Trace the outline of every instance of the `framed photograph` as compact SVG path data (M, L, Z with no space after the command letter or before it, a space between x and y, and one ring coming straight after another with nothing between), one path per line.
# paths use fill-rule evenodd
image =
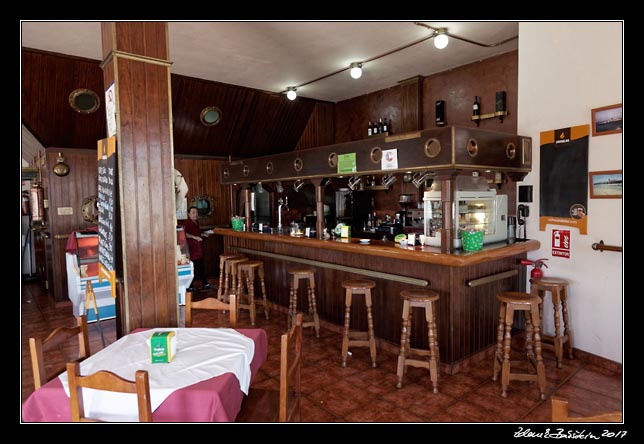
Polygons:
M592 135L597 136L620 133L622 133L622 103L593 109L592 110Z
M609 171L605 171L589 172L590 198L622 198L622 193L623 189L622 184L622 170L613 170Z

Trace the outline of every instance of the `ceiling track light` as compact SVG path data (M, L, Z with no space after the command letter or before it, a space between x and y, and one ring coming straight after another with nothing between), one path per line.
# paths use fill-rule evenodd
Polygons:
M366 59L361 62L353 62L349 67L345 67L295 86L288 87L286 91L280 93L285 93L290 100L294 100L297 96L296 89L320 81L350 69L351 76L355 79L359 78L362 73L362 65L370 62L398 52L426 41L433 38L436 39L434 43L436 47L441 49L447 46L450 37L459 40L486 48L496 47L517 39L518 35L509 38L501 41L490 44L480 43L448 32L446 28L438 28L419 22L412 22L416 25L432 30L432 33L399 47Z
M358 62L355 62L350 64L350 74L353 79L359 79L362 75L362 63Z
M448 46L449 41L446 28L439 28L436 32L435 30L434 44L437 49L443 49Z
M504 40L489 44L482 43L448 32L446 28L437 28L427 24L419 22L414 22L415 25L423 27L430 29L435 32L429 37L437 38L441 35L448 37L454 38L465 42L477 45L482 47L489 48L500 46L513 40L518 39L518 35L509 38ZM436 48L438 47L435 41Z

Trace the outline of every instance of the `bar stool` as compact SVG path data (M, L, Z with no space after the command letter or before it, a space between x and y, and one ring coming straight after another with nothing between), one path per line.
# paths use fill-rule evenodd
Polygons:
M269 318L269 303L266 296L264 268L262 261L254 260L246 260L238 264L238 287L237 294L239 298L243 293L243 282L245 278L247 289L247 304L238 303L238 307L250 310L251 325L255 325L256 311L256 303L264 305L264 311L267 321ZM255 301L255 283L256 271L260 282L263 299L262 301Z
M566 344L569 358L573 360L573 333L570 327L567 304L567 293L568 281L562 278L550 277L545 277L538 279L531 279L531 294L539 296L544 302L546 292L550 292L554 311L554 318L555 336L543 335L543 348L550 350L554 350L557 362L557 368L562 368L563 348L563 344ZM564 327L563 336L561 333L560 317L563 317ZM541 314L543 309L541 305Z
M342 282L342 287L346 289L345 303L346 307L345 312L344 332L342 346L342 366L346 367L349 346L369 346L372 362L372 367L376 368L376 346L373 327L371 290L376 285L374 281L365 279L351 279ZM352 298L352 294L364 294L367 313L368 327L368 332L349 332Z
M400 293L403 303L401 340L400 347L400 354L398 358L397 373L398 380L396 388L401 388L403 376L406 371L406 366L410 365L415 367L426 368L430 371L430 376L432 383L434 393L438 393L438 376L439 372L438 365L440 361L435 314L435 302L439 300L439 295L436 291L415 289L416 290L405 290ZM429 350L426 350L410 347L411 328L411 312L413 307L423 308L428 329L428 336ZM426 360L413 359L408 357L413 355L430 357Z
M294 267L287 270L290 277L290 297L288 323L289 330L291 325L295 323L297 314L297 298L299 285L299 281L303 280L308 283L308 287L307 291L308 297L308 307L309 315L312 320L303 323L302 327L314 327L316 332L316 337L319 338L319 317L317 312L317 308L315 290L315 276L314 278L315 269L311 267Z
M542 350L540 331L539 305L541 301L541 297L521 292L502 292L496 296L500 303L499 316L499 322L497 332L497 345L494 360L494 372L492 380L496 381L499 373L501 371L502 397L507 397L507 389L511 380L530 381L536 381L539 388L541 400L545 400L546 376L541 352ZM511 331L515 311L526 311L526 330L525 351L528 367L532 365L537 373L513 373L511 369L512 365L520 364L522 361L510 361L511 337Z
M240 277L238 273L238 268L239 264L249 260L245 255L239 255L235 258L230 258L225 261L225 279L222 296L222 299L226 299L229 293L236 292L239 285Z
M222 300L224 295L227 291L228 285L229 273L230 272L226 271L225 262L231 259L243 258L245 256L237 254L219 254L220 263L220 267L219 282L217 293L217 299ZM225 278L225 284L224 281L224 276Z

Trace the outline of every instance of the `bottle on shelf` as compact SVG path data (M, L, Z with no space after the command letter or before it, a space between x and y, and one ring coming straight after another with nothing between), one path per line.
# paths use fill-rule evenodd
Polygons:
M387 118L385 118L382 125L383 125L382 128L383 128L383 132L388 132L388 129Z
M369 121L368 130L368 136L372 136L373 134L373 130L372 126L371 121Z
M374 121L373 128L373 135L379 134L380 130L379 126L377 121Z
M475 99L472 108L472 116L479 116L480 114L480 107L478 99L478 96L475 96Z

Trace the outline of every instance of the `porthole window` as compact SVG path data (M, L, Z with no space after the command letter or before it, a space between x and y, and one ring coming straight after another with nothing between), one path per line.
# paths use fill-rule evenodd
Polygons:
M77 89L72 92L69 97L69 105L77 112L85 114L90 114L96 111L100 106L100 98L94 91L83 88L81 89Z
M205 107L201 112L200 117L201 123L205 126L209 127L213 126L217 124L221 121L222 114L221 110L217 107L213 106Z

